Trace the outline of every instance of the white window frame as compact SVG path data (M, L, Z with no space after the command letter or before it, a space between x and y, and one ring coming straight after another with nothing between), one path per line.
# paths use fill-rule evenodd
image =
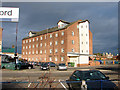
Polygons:
M25 54L23 51L23 56Z
M52 53L52 49L50 49L50 55Z
M40 50L40 54L42 54L42 50Z
M38 41L39 38L37 36L36 40Z
M26 43L28 43L28 40L26 40Z
M33 49L35 47L33 44Z
M33 39L33 43L35 41L34 37Z
M29 53L30 54L31 54L30 50Z
M55 41L55 45L58 45L58 41Z
M36 54L38 54L38 50L37 49Z
M26 50L28 48L26 45Z
M46 58L43 59L46 61Z
M50 38L52 38L52 34L50 34Z
M38 44L36 44L37 49L38 48Z
M55 53L59 52L57 51L59 50L55 49Z
M52 57L49 57L50 61L52 61Z
M62 31L61 35L63 36L64 35L64 31Z
M47 36L45 34L45 40Z
M61 40L61 44L64 44L64 40Z
M45 42L45 46L46 48L46 44Z
M74 44L74 40L72 40L72 44Z
M43 39L42 35L41 37L41 41Z
M61 57L61 61L64 61L64 57Z
M55 61L57 61L57 57L55 57Z
M46 55L46 50L44 51L45 53Z
M31 42L31 39L28 41Z
M25 49L24 45L23 48L24 49Z
M34 51L32 51L32 54L34 54Z
M42 43L40 43L40 47L42 47Z
M72 36L74 36L74 32L72 30Z
M61 52L64 53L64 49L62 47Z
M56 33L55 36L58 37L58 33Z
M29 45L29 48L31 48L31 45Z
M24 39L23 44L25 44L25 40Z
M50 42L50 47L52 44L52 42Z
M72 47L72 52L74 52L74 49Z

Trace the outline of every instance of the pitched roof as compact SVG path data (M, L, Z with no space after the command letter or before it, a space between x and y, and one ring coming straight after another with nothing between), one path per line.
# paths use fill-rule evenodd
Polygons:
M54 32L56 31L65 29L76 22L80 21L78 20L70 23L66 21L62 20L61 21L69 23L70 24L67 25L63 28L58 28L58 26L47 29L37 32L34 32L36 34L31 37L28 36L28 37L23 38L23 40L26 39L38 36L44 34ZM89 21L87 20L81 20L80 22ZM32 32L34 31L30 31ZM59 19L59 21L60 21L60 20Z

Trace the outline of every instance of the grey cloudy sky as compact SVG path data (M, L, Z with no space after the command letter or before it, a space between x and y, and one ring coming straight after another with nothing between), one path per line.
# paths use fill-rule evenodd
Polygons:
M22 43L22 39L27 36L28 36L28 32L31 30L34 31L38 31L46 29L52 27L56 26L58 21L61 19L65 20L66 21L72 22L77 20L80 19L84 20L87 19L90 21L90 29L93 34L93 51L94 53L101 52L99 53L106 52L110 52L114 53L117 52L118 44L118 3L116 2L111 2L113 3L107 2L93 2L84 2L86 3L80 2L74 2L76 3L70 2L61 2L57 3L49 2L30 2L32 3L26 2L28 3L22 2L24 3L19 2L17 3L13 2L11 3L6 2L2 3L3 6L12 7L19 7L20 9L20 16L18 28L18 52L21 52ZM3 34L3 47L11 47L14 43L15 45L15 37L16 23L8 23L4 22L2 25L3 29L4 29Z

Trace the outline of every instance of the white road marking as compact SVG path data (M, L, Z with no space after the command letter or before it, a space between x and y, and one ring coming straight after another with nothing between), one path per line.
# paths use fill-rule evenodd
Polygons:
M67 89L61 81L59 79L60 84L62 85L65 90L67 90Z
M31 83L27 86L30 87Z

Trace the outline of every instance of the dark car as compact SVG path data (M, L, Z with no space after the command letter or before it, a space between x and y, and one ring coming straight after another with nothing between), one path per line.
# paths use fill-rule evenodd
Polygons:
M109 80L109 77L107 77L101 72L97 70L81 70L83 71L79 70L74 71L73 73L68 80L66 80L67 83L69 87L69 89L81 89L82 81L85 81L87 88L87 90L118 90L117 86L112 82Z
M42 69L40 70L49 70L50 69L48 63L42 63L40 68Z
M37 66L41 66L41 64L43 63L39 62L38 61Z
M19 62L17 63L16 64L16 69L20 70L21 69L26 69L24 68L32 69L33 67L33 65L32 64L28 64L30 63L26 61L26 62L17 61Z
M51 67L55 67L57 65L53 62L45 62Z
M37 62L33 62L32 64L36 66L37 64Z

